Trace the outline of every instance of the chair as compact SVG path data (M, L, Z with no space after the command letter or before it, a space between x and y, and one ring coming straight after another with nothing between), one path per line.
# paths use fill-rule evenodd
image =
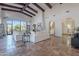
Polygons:
M24 33L22 36L22 40L24 43L29 42L30 42L30 33Z
M79 48L79 33L75 33L73 37L71 39L71 46L74 48Z

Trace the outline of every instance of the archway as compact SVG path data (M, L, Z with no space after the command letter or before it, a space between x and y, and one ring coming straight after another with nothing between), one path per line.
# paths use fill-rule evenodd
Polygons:
M62 19L62 41L61 39L62 43L62 48L65 48L63 49L66 53L70 53L71 49L71 39L73 32L74 34L75 28L75 23L74 19L73 19L69 17L67 18Z

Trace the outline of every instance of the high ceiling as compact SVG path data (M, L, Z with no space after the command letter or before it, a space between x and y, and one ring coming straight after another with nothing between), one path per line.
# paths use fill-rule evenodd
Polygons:
M3 7L1 9L5 11L7 11L18 12L30 17L36 16L36 15L38 12L38 10L42 10L40 11L45 12L45 10L49 8L50 10L52 8L54 4L52 3L0 3L0 7L1 6Z

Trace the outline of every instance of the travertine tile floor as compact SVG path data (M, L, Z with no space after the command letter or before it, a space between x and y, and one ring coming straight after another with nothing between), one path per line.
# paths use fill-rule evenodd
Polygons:
M66 49L61 47L61 42L60 38L56 38L55 36L56 43L56 47L55 45L54 47L50 45L51 40L49 39L39 42L34 44L35 43L29 43L29 42L25 44L22 43L22 41L15 42L13 37L10 35L9 36L2 38L0 38L0 56L76 56L77 55L78 57L79 53L79 50L72 48L69 50L68 48L66 52L65 50ZM53 38L52 37L52 39L53 39Z

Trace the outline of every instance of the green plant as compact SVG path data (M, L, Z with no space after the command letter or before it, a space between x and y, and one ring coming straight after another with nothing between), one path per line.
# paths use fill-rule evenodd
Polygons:
M16 26L15 24L15 29L16 31L20 31L20 25L18 23Z

